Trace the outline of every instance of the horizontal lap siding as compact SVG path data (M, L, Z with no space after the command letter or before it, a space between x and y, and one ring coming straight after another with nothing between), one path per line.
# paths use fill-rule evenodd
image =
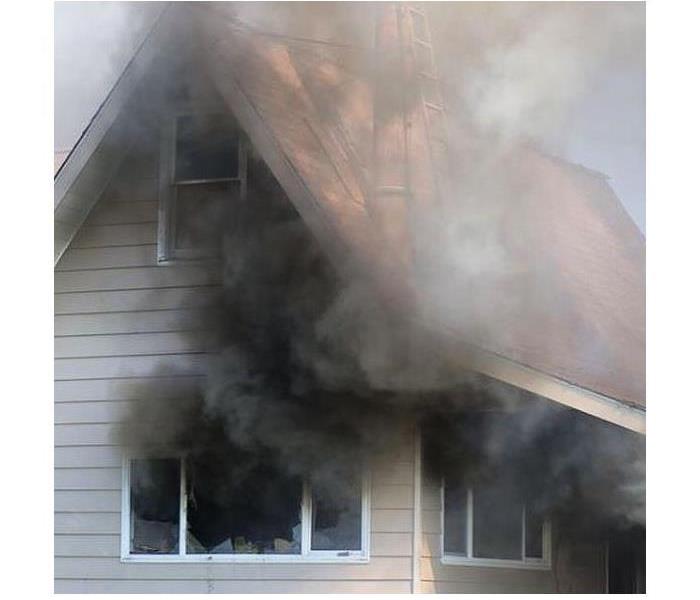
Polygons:
M387 593L410 593L410 583L402 580L345 581L339 580L317 581L281 581L269 579L263 580L132 580L96 580L64 579L55 581L54 591L58 593L187 593L195 594L212 593Z
M190 331L201 329L209 322L208 316L212 308L196 308L192 309L173 309L102 313L63 315L55 315L55 333L56 337L90 335L104 335ZM55 343L65 343L59 341Z
M107 190L57 265L55 276L55 561L56 592L410 592L413 531L413 472L411 436L403 431L396 446L372 463L370 561L366 564L141 564L120 562L121 480L122 449L117 443L133 402L154 399L173 401L199 392L217 339L213 332L221 296L219 263L156 266L157 204L156 178L147 172L143 178L118 177Z

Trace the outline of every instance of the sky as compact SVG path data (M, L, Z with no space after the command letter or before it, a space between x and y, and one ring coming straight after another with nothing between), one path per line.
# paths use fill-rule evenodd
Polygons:
M573 112L573 117L562 145L562 157L604 173L610 177L610 184L639 228L645 232L645 72L643 68L625 67L601 73L595 86L577 104Z
M565 159L606 174L612 187L641 231L645 231L645 90L644 41L631 36L634 41L627 44L624 61L616 56L598 65L587 77L587 84L575 97L568 108L566 120L541 140L547 149ZM54 16L54 76L55 85L54 108L54 150L59 151L71 150L163 8L163 2L56 2ZM556 65L556 52L551 52L552 64Z

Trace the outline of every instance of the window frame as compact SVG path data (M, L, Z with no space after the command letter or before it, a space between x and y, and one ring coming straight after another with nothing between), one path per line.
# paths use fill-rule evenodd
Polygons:
M301 529L301 550L299 554L187 554L187 519L186 460L184 456L145 456L124 454L122 464L121 530L120 534L121 562L177 562L212 563L216 562L259 563L344 563L348 562L365 563L370 560L370 471L363 467L362 474L361 545L361 549L355 551L329 550L311 550L311 530L312 524L311 487L308 481L303 481L302 502L300 507ZM132 554L130 550L131 492L130 470L131 460L168 458L180 460L180 484L178 554Z
M440 496L441 496L440 511L441 526L440 533L441 562L446 565L458 565L543 570L550 570L552 562L551 529L551 520L547 517L543 518L542 535L542 558L526 557L526 504L522 502L521 521L521 559L506 559L475 557L473 551L474 518L473 495L474 486L467 486L466 517L466 554L446 553L445 548L445 481L444 476L441 481Z
M164 116L161 123L160 132L158 191L157 265L166 266L182 262L196 262L216 261L219 257L214 248L203 248L179 249L175 248L177 188L193 185L230 182L239 186L239 201L245 201L247 194L247 164L248 148L247 139L242 129L238 139L238 177L179 181L175 179L177 124L180 118L198 115L228 114L224 108L206 105L190 109L174 110Z

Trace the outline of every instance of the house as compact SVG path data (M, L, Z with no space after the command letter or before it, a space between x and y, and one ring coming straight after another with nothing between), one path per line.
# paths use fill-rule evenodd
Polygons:
M602 176L519 146L500 158L517 193L495 194L485 207L474 192L456 206L447 179L448 168L476 158L445 144L446 119L434 75L428 23L421 9L387 3L378 15L376 50L267 33L236 19L227 6L175 4L165 10L55 177L55 587L57 592L509 592L641 590L640 541L620 558L602 536L585 536L494 475L478 484L451 469L430 466L445 448L463 457L449 426L488 424L465 438L468 445L504 426L506 445L498 456L516 460L514 431L550 412L565 431L606 431L597 440L622 440L615 452L644 445L644 242ZM498 225L499 267L475 279L443 259L454 214L490 215ZM550 428L543 434L559 452L580 439L554 437Z

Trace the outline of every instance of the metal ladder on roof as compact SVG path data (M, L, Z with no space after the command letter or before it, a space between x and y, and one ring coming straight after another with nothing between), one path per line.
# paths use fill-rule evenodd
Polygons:
M446 116L440 81L436 69L431 35L425 10L411 3L406 8L409 18L409 46L411 50L418 79L429 143L431 163L438 203L444 204L450 201L448 141Z

